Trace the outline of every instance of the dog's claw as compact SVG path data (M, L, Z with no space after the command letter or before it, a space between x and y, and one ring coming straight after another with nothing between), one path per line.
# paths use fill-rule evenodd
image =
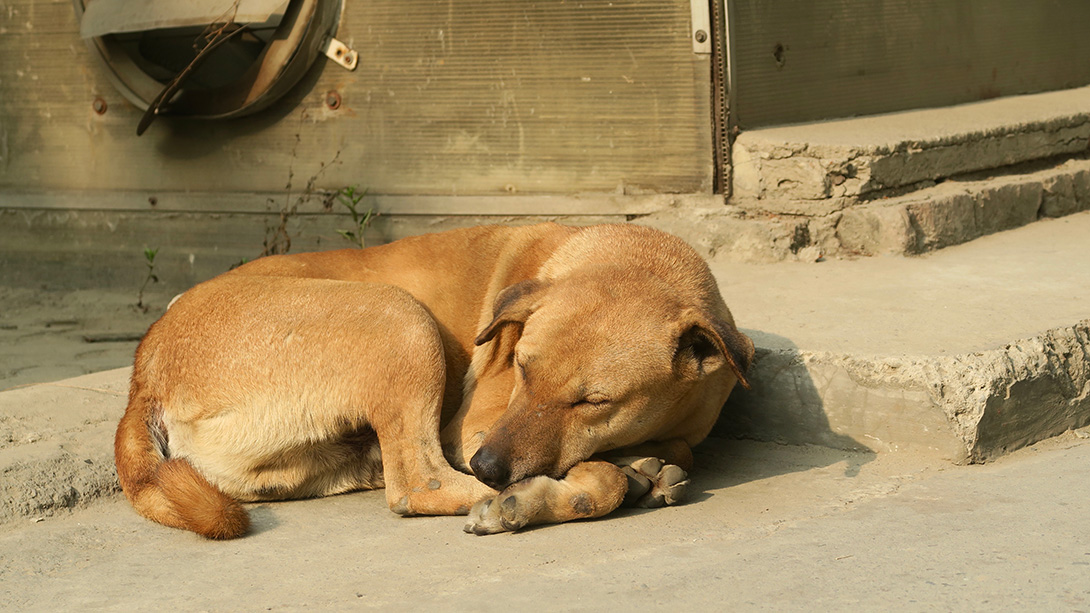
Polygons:
M492 534L503 530L495 529L498 525L495 521L490 521L491 517L490 510L495 499L493 498L486 498L476 503L470 510L464 529L466 533L481 535Z
M666 464L656 458L639 458L621 467L629 481L629 489L625 497L624 505L642 508L654 508L676 504L683 499L689 482L686 472L678 466Z
M625 466L621 468L628 479L628 486L623 503L624 506L635 506L636 502L652 489L652 481L647 477L639 473L630 466Z
M544 502L541 488L550 480L542 478L532 479L511 485L497 496L479 501L471 510L464 528L464 532L482 535L516 531L530 524L541 510L541 506Z
M525 518L520 521L518 511L518 499L514 496L505 497L501 495L491 499L486 499L477 503L470 512L464 531L479 536L514 531L522 527L526 524Z

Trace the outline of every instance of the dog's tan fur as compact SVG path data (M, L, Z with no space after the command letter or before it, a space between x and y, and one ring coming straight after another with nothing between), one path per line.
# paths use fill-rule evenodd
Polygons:
M515 228L483 227L415 237L369 249L266 257L187 291L151 329L138 350L128 408L116 435L116 458L122 486L138 512L154 520L222 539L246 532L247 515L237 501L313 496L385 485L390 508L405 515L471 513L466 530L482 534L606 514L621 504L634 478L635 456L657 456L688 469L691 447L707 435L733 385L742 379L754 352L752 343L738 331L704 261L678 238L636 225L607 225L580 229L547 224ZM662 500L655 474L646 475L655 488L646 496Z

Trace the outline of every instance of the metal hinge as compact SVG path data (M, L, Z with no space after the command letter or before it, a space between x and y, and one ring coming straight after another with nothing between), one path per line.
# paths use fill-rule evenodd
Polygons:
M691 0L691 37L693 48L693 52L699 54L710 54L712 50L711 27L709 0Z
M350 48L340 41L330 36L322 50L325 55L348 70L355 70L358 62L358 53Z

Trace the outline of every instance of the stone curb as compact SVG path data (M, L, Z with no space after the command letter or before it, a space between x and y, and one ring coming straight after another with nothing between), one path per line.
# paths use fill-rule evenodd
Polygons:
M1090 209L1090 159L1073 159L1050 169L1023 174L994 177L976 180L952 180L922 191L849 209L842 212L836 225L836 250L869 255L880 254L917 254L965 242L988 234L1029 224L1043 217L1058 217Z
M1084 152L1090 147L1090 87L1009 98L943 108L753 130L741 133L732 146L734 192L740 206L779 213L813 215L828 214L845 207L844 199L854 199L874 193L983 170L998 168L1028 161Z
M934 455L958 463L978 463L1090 423L1090 319L1072 326L1057 328L996 350L953 356L865 357L845 354L784 350L760 350L751 375L754 391L734 391L713 433L721 435L740 436L792 444L814 444L846 449L868 449L878 452L909 450Z
M813 262L822 257L851 257L863 255L915 255L963 243L985 235L1030 224L1044 217L1060 217L1090 209L1090 159L1080 157L1053 164L1048 168L1004 175L952 179L906 195L870 202L827 215L805 216L751 213L736 207L659 212L640 217L636 222L655 226L685 237L695 237L694 246L711 260L762 263L796 260Z

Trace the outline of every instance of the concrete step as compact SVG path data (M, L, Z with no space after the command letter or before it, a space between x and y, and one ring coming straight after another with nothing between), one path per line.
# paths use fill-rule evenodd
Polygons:
M957 106L753 130L740 133L733 145L734 192L727 206L650 211L640 216L640 222L666 228L695 240L710 259L745 262L812 261L822 258L883 254L919 254L970 241L984 235L1090 209L1090 86L1076 89L1000 99Z
M751 130L739 134L732 147L734 194L738 205L755 210L790 214L821 215L838 211L856 200L971 172L994 169L1029 161L1086 152L1090 143L1090 87L1005 98L957 106Z
M737 205L659 211L640 216L638 222L660 227L691 239L709 259L740 262L765 263L784 261L814 261L820 258L848 258L864 255L916 255L959 244L996 232L1090 209L1090 156L1080 156L1027 163L994 171L962 175L899 195L862 201L825 215L810 215L756 212Z
M958 462L979 462L1090 422L1090 211L983 237L976 241L915 258L881 257L811 263L785 262L771 265L717 262L712 267L740 327L751 334L758 347L751 391L734 393L716 429L719 434L878 451L917 450Z
M835 241L827 247L828 251L867 254L916 254L966 242L991 233L1025 225L1043 218L1054 218L1090 209L1090 160L1081 157L1054 164L1034 165L1038 168L1021 168L1015 172L988 176L971 175L949 180L937 185L899 197L878 200L842 211L836 223Z

